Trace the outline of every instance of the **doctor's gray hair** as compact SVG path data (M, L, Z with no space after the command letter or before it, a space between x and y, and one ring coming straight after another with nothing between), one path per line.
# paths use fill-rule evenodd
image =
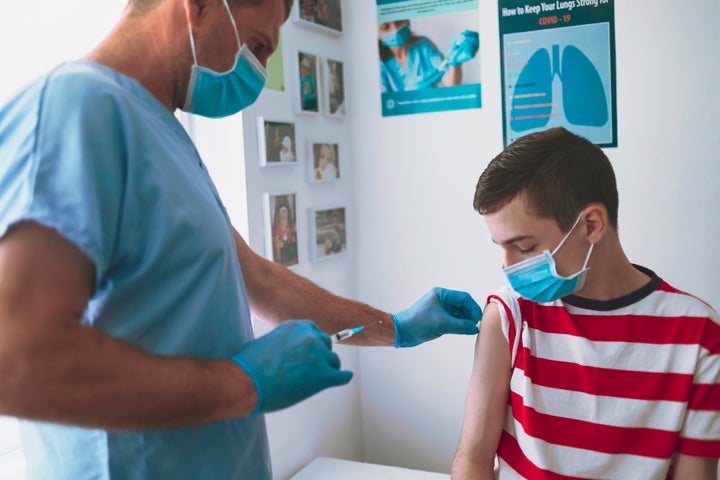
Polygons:
M133 11L139 14L143 14L150 11L164 0L128 0L128 7L132 7ZM228 3L233 6L244 4L258 5L270 0L228 0ZM293 0L283 0L285 7L285 18L288 19L292 6Z

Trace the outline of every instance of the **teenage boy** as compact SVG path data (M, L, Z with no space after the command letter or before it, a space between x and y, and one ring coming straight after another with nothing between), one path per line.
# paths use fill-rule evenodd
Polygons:
M669 285L649 269L629 263L617 234L618 193L612 166L602 150L585 139L559 127L520 138L492 160L478 181L473 207L484 217L491 237L504 251L504 270L514 291L508 289L489 296L476 346L473 369L467 394L464 420L452 470L452 479L667 479L716 479L720 444L720 317L708 304Z

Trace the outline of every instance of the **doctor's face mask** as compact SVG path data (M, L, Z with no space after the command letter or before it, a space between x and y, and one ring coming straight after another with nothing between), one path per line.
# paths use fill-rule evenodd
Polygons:
M538 303L550 302L574 293L583 287L588 269L587 266L594 244L590 244L589 250L581 270L567 277L560 276L557 272L554 256L563 245L582 218L582 213L552 253L548 249L540 254L517 263L503 269L514 291L523 297Z
M187 112L213 118L224 117L238 112L255 102L260 94L268 78L267 72L260 62L246 45L241 44L236 24L226 0L223 1L224 5L227 11L234 30L239 49L236 55L234 66L226 72L218 72L198 65L192 29L188 23L190 40L194 63L192 67L185 103L181 109Z
M409 36L410 32L410 28L408 24L406 24L397 29L393 29L381 35L380 39L383 44L388 47L402 47L406 42Z

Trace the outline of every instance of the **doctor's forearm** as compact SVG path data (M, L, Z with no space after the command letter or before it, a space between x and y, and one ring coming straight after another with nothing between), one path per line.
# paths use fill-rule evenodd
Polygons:
M288 319L311 319L324 331L330 334L343 329L359 326L365 327L362 333L342 343L360 345L390 346L395 344L395 332L392 320L390 315L365 304L337 296L306 279L276 264L270 264L272 274L265 276L265 280L274 279L263 288L258 288L250 298L253 313L264 321L275 324Z
M446 73L443 77L442 83L446 86L454 86L462 84L462 66L456 66L454 67L449 67Z
M251 250L240 236L236 234L237 249L246 285L248 297L254 315L266 322L276 325L283 321L291 319L309 319L315 322L324 332L331 333L347 328L361 326L365 327L362 333L343 343L359 345L391 346L395 344L395 331L391 315L360 302L340 297L324 289L310 281L275 263L261 257Z
M257 395L252 382L245 372L230 361L204 361L192 359L149 355L90 328L80 325L26 342L16 337L14 342L0 341L0 413L25 418L94 428L115 429L155 429L194 425L252 413L256 407Z

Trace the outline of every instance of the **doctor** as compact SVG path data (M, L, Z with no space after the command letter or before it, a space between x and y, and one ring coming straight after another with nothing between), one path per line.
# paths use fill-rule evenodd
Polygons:
M253 252L233 228L194 145L172 113L176 108L213 118L234 114L254 102L267 79L264 64L277 45L279 29L290 13L291 0L209 0L131 0L123 16L109 36L81 60L64 63L24 89L0 110L0 413L20 417L29 479L271 479L264 413L288 407L324 389L348 383L353 373L342 370L327 333L358 325L366 326L351 344L412 346L446 333L475 333L481 310L468 294L434 288L409 309L393 315L334 295ZM255 340L249 312L277 327Z

